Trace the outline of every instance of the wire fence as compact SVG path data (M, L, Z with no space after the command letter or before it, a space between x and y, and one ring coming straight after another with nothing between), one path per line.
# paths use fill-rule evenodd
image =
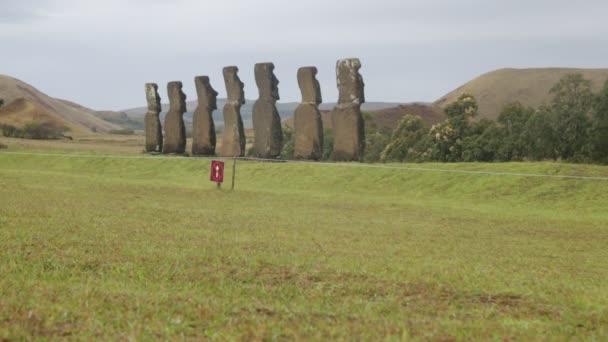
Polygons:
M272 163L291 164L303 164L324 167L372 168L402 171L431 172L477 175L498 176L527 177L542 178L565 179L608 181L608 176L557 175L545 174L525 173L502 171L468 170L464 170L445 168L431 168L408 166L399 166L372 164L354 163L323 162L296 160L270 159L247 157L205 157L201 156L191 157L181 157L157 155L137 156L105 155L64 154L25 152L0 152L0 155L20 155L50 157L73 158L115 159L134 159L165 160L179 158L182 160L189 160L194 161L219 159L217 160L233 160Z

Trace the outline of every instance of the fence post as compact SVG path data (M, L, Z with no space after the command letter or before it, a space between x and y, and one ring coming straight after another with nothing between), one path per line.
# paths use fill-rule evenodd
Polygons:
M237 158L238 157L234 156L233 161L232 176L231 191L233 191L235 186L235 182L236 166Z

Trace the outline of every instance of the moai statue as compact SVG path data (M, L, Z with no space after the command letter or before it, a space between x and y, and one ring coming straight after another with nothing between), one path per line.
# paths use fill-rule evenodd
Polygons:
M162 110L161 99L158 93L158 86L154 83L146 83L145 88L148 109L145 115L145 152L162 152L163 140L162 129L159 115Z
M318 160L322 158L323 152L323 125L321 115L318 107L322 100L319 82L316 78L317 72L317 67L303 67L299 69L297 74L298 82L302 95L302 101L296 109L294 116L294 131L295 137L294 158L299 159L307 159Z
M280 99L278 88L279 81L274 74L274 65L271 63L259 63L255 65L255 77L257 86L259 90L259 99L254 103L253 112L254 145L253 147L255 156L261 158L275 158L280 156L283 142L283 137L280 117L276 105L276 101Z
M223 142L221 148L221 156L226 157L241 157L245 155L245 148L246 144L244 128L240 112L241 105L245 103L244 90L244 85L238 76L238 69L235 65L223 68L223 74L228 97L227 102L223 109L224 115L224 125Z
M177 80L173 82L169 82L167 87L170 107L165 117L165 125L164 123L165 137L162 152L166 154L172 153L179 154L185 153L186 145L186 131L183 119L183 115L186 111L186 96L182 90L183 84Z
M332 155L332 159L338 161L362 161L365 145L364 123L360 107L365 102L364 93L364 83L359 71L361 64L358 58L338 60L336 66L337 84L339 91L339 100L337 105L331 113L334 132L334 146Z
M213 111L217 109L217 103L216 99L218 94L210 84L209 77L204 76L195 77L195 82L198 99L198 106L193 115L193 128L192 135L193 139L192 146L192 155L214 155L216 146L216 138L214 122L212 115Z

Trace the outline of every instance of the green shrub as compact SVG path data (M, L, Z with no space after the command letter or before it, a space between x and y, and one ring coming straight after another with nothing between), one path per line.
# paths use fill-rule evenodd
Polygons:
M292 128L285 126L283 129L283 147L281 153L281 159L289 160L293 159L295 146L295 138L294 131Z
M11 125L5 124L0 126L3 136L8 137L31 139L59 139L63 138L63 133L67 131L68 129L64 127L57 127L47 122L34 121L25 125L25 127L21 129Z
M424 141L424 137L428 135L428 130L419 116L409 114L404 116L381 152L381 160L384 162L402 162L421 161L422 157L422 153L426 151L426 147L420 147L422 151L417 148L420 142Z
M132 135L135 133L133 129L127 128L122 128L120 129L114 129L109 131L110 134L121 135ZM188 137L191 137L191 132L189 132L190 136Z
M369 163L373 163L381 161L381 157L382 153L390 141L390 134L383 131L377 131L375 132L367 133L365 138L366 142L364 153L364 162Z
M382 152L390 141L391 134L390 130L379 129L375 122L372 114L368 112L363 112L362 115L364 120L365 142L365 148L363 158L364 162L369 163L380 162Z
M333 154L334 141L334 137L333 130L331 129L325 129L324 131L323 144L323 153L322 160L329 160L331 157L332 152Z
M21 130L14 126L6 124L2 124L4 125L0 125L0 128L2 131L3 136L8 137L20 137L21 133Z
M34 121L25 125L25 126L22 130L22 138L31 139L58 139L63 138L63 133L67 131L67 128L63 127L57 127L47 122Z

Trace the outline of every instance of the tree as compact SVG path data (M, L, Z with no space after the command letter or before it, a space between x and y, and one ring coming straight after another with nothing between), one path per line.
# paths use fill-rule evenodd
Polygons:
M524 107L520 102L514 102L505 106L497 118L498 126L496 133L500 135L501 141L496 156L498 160L508 161L515 160L523 160L526 155L526 144L523 138L523 134L526 124L535 111L532 107Z
M363 158L364 162L370 163L379 162L381 159L382 152L390 141L390 130L383 129L379 128L373 118L372 114L368 112L363 112L363 115L365 127L365 149Z
M408 114L403 117L394 131L388 143L382 152L381 159L384 162L395 162L418 161L422 161L423 155L427 150L423 146L424 139L428 134L428 129L424 127L422 119L418 116Z
M550 93L553 97L549 106L549 110L551 113L551 119L552 127L555 133L555 147L558 157L564 160L569 160L581 157L588 142L587 136L590 125L589 117L593 102L594 97L591 88L591 82L583 78L582 74L570 74L565 76L555 85L551 88Z
M593 106L593 118L591 132L591 151L593 160L605 163L608 163L608 81L606 81L603 88L596 97Z
M430 153L433 160L448 162L462 161L463 139L470 134L471 125L471 121L478 113L478 106L477 102L473 96L469 94L462 94L456 101L448 105L445 110L448 119L441 123L432 126L429 133L431 139Z
M551 123L552 119L552 114L547 107L542 107L533 113L526 123L521 134L522 143L524 147L524 155L528 158L534 160L540 160L549 158L555 160L558 156L557 152L555 148L556 142L556 135Z
M382 153L390 141L390 135L381 131L374 132L366 132L366 138L365 136L366 143L364 153L364 162L368 163L372 163L381 161Z
M462 160L466 162L473 162L477 161L482 162L491 162L497 159L498 152L504 140L504 136L503 132L494 121L483 119L472 124L469 129L469 134L462 139Z
M330 160L333 152L334 142L334 138L333 129L327 128L325 130L324 128L323 145L323 153L322 160Z
M471 119L478 115L478 106L477 102L473 96L469 94L462 94L456 101L450 104L445 108L445 112L448 119L447 119L451 126L456 130L456 134L460 137L464 137L467 133Z
M448 120L432 126L429 132L430 140L430 159L432 160L444 162L455 162L461 160L462 150L462 138L458 135L457 131Z
M293 129L284 125L283 130L283 136L284 138L283 143L283 147L281 153L281 159L289 160L293 159L295 146L295 135Z

